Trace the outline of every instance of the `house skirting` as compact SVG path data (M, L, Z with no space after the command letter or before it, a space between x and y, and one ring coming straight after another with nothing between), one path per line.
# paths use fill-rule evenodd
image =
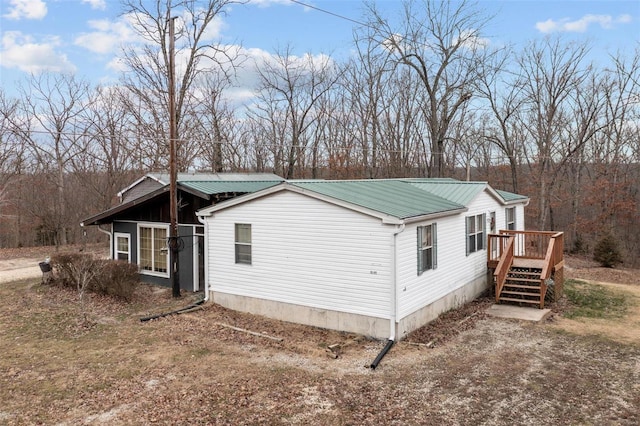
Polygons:
M317 308L232 294L212 291L210 295L210 300L224 307L235 310L263 316L274 319L323 328L360 334L378 339L387 339L390 335L390 319ZM404 338L411 332L427 324L435 319L442 313L457 308L481 295L487 288L487 279L483 276L455 290L438 300L401 319L397 325L396 337L399 341Z
M269 318L328 329L355 333L379 339L389 338L389 319L380 318L356 314L316 308L293 304L218 292L210 292L213 302L230 309L264 316Z
M397 336L399 340L403 339L411 332L423 326L436 319L440 314L459 307L472 300L476 299L488 289L486 276L483 275L449 293L445 296L401 319L398 324Z

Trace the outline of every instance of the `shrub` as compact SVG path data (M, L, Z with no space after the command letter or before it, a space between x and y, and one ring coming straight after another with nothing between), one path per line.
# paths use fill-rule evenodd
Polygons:
M123 299L127 301L131 300L139 282L138 269L136 265L124 261L108 260L100 260L100 273L95 276L92 288L96 293L103 294Z
M95 269L93 267L95 261L91 255L84 253L61 253L52 256L50 263L55 273L53 282L56 284L75 289L77 289L79 284L78 276L79 272L89 272Z
M51 263L55 271L54 283L70 288L77 289L81 297L87 291L119 298L130 301L139 282L138 269L136 265L121 261L98 259L89 254L81 253L64 253L52 256Z
M600 263L604 267L612 268L622 262L622 257L617 244L617 241L609 234L602 238L597 244L594 249L594 260Z

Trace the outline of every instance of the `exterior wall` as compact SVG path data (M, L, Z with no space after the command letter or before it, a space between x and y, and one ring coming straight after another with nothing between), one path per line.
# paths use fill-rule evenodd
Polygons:
M475 298L487 288L487 255L486 248L466 255L466 217L486 213L489 220L489 212L496 211L496 223L504 222L504 208L488 193L483 191L474 199L466 213L425 222L408 225L398 237L398 321L400 325L398 332L398 338L404 337L410 332L434 319L441 313L459 306ZM437 268L417 275L417 226L437 222ZM490 225L485 222L485 239Z
M381 224L380 220L292 192L282 192L217 212L207 218L208 264L207 271L211 300L228 308L298 323L358 333L378 338L387 338L390 334L390 317L396 304L396 338L401 339L414 330L435 319L440 314L474 299L488 289L486 248L466 255L466 217L482 214L496 213L496 231L505 227L505 207L484 190L477 195L465 213L407 225L394 239L393 235L400 228ZM437 223L437 268L417 274L417 226ZM234 223L252 224L252 265L235 264ZM516 225L519 230L524 228L524 205L516 205ZM398 284L393 293L394 273ZM485 241L490 226L485 223ZM394 244L396 265L394 271Z
M242 306L244 310L300 323L302 317L314 318L312 325L333 328L340 315L371 318L389 319L391 305L392 259L394 226L383 225L380 220L292 192L282 192L217 212L214 217L206 218L208 222L208 279L214 301L229 307ZM236 264L234 253L234 223L252 224L252 265ZM309 308L307 315L298 313L289 306ZM358 327L345 327L341 329L369 334ZM279 302L278 310L271 302ZM249 298L255 303L248 303L244 298Z
M179 265L180 283L180 287L185 290L190 291L194 291L194 266L193 241L194 227L190 225L179 225L179 235L184 237L185 244L183 250L180 251ZM122 233L130 235L130 263L138 264L138 222L122 221L113 221L113 233ZM141 272L139 275L142 282L163 286L171 286L170 278L152 275ZM115 239L111 237L112 245L110 252L111 258L113 258L115 249ZM145 222L154 225L170 225L166 223L159 223Z

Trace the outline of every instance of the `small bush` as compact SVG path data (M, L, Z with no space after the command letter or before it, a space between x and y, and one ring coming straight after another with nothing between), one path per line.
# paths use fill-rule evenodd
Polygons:
M59 285L75 289L78 287L78 282L77 273L79 269L86 270L92 270L92 266L95 261L91 255L84 253L61 253L52 256L50 262L54 272L54 278L53 283Z
M100 273L95 276L92 288L96 293L103 294L123 299L127 301L131 300L139 282L139 278L137 265L122 261L108 260L100 260Z
M618 247L617 242L611 235L607 235L598 242L594 249L594 260L600 263L600 266L612 268L621 263L622 263L622 257Z
M119 298L130 301L139 283L138 269L136 265L121 261L97 259L89 254L81 253L63 253L52 257L51 262L54 272L54 283L71 288L76 289L80 292L89 291L95 293Z

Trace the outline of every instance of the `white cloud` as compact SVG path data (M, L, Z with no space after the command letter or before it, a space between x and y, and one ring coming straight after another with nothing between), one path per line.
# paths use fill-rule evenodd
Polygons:
M5 18L14 20L27 19L31 19L42 20L47 14L47 5L41 0L9 0L8 13L3 15Z
M82 3L85 3L90 5L92 9L105 10L106 8L106 1L104 0L82 0Z
M92 20L88 22L89 26L97 31L82 34L75 39L74 44L82 47L92 52L104 55L113 53L124 43L130 43L140 41L140 37L135 33L126 19L120 19L116 21L105 20Z
M18 31L8 31L3 34L1 45L0 65L9 68L17 68L23 71L33 73L39 73L44 71L65 72L75 72L76 68L68 59L66 55L55 50L60 44L58 37L47 36L47 42L41 43L34 41L32 37L25 35Z
M536 29L543 33L562 32L576 32L585 33L592 24L598 25L603 29L611 29L617 24L623 24L630 23L632 19L630 15L620 15L619 17L615 18L610 15L597 15L587 14L581 18L573 21L568 18L557 20L549 19L535 24Z

